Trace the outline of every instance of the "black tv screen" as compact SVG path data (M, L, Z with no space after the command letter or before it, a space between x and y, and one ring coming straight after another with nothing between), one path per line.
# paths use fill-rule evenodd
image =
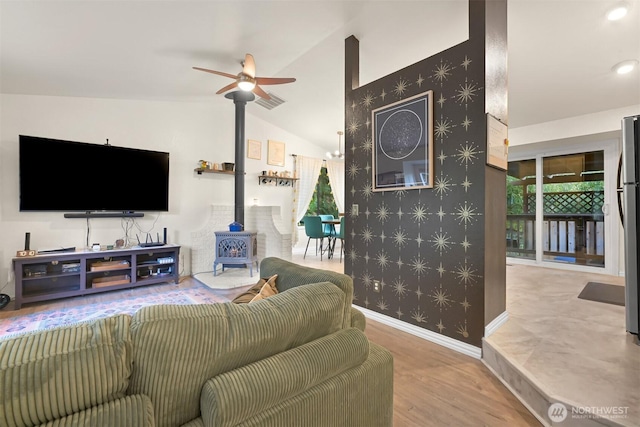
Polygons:
M86 143L30 136L19 135L19 149L20 211L70 211L99 212L168 211L169 193L169 153L163 152Z

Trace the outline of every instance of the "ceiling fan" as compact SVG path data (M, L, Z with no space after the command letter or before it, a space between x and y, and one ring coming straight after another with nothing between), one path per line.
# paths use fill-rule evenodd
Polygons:
M193 67L193 69L202 71L235 79L235 81L217 91L216 94L220 94L236 87L244 91L251 91L257 95L269 101L271 98L259 85L271 85L295 82L296 78L255 77L255 63L253 55L246 53L242 71L236 75L214 70L197 67Z

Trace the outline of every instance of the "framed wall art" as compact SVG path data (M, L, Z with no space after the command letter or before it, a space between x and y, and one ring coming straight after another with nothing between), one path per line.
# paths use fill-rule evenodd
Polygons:
M251 159L261 160L261 142L256 140L251 140L250 138L247 142L247 157Z
M372 111L373 148L372 153L372 191L389 191L401 189L433 188L433 91L427 91L400 101L379 108Z
M277 166L284 166L285 162L285 143L272 140L268 140L267 164Z
M487 114L487 165L492 166L498 169L506 171L508 166L508 126L502 122L491 114Z

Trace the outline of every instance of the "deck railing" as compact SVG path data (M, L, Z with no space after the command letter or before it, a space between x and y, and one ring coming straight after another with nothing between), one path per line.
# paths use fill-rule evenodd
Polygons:
M602 214L550 214L544 216L542 238L542 244L545 260L593 265L604 265L604 218ZM507 256L535 259L535 252L536 244L535 235L536 223L534 214L522 214L518 215L507 215L506 231L507 237Z

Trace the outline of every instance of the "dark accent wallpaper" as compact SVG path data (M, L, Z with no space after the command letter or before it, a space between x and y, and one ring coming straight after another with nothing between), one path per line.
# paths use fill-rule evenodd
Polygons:
M484 40L472 42L468 40L456 46L345 94L346 206L348 224L345 239L345 273L353 277L355 289L355 304L408 323L480 347L484 332L485 204L486 133ZM372 111L429 90L433 91L433 188L372 192ZM381 281L381 292L374 292L374 280Z

